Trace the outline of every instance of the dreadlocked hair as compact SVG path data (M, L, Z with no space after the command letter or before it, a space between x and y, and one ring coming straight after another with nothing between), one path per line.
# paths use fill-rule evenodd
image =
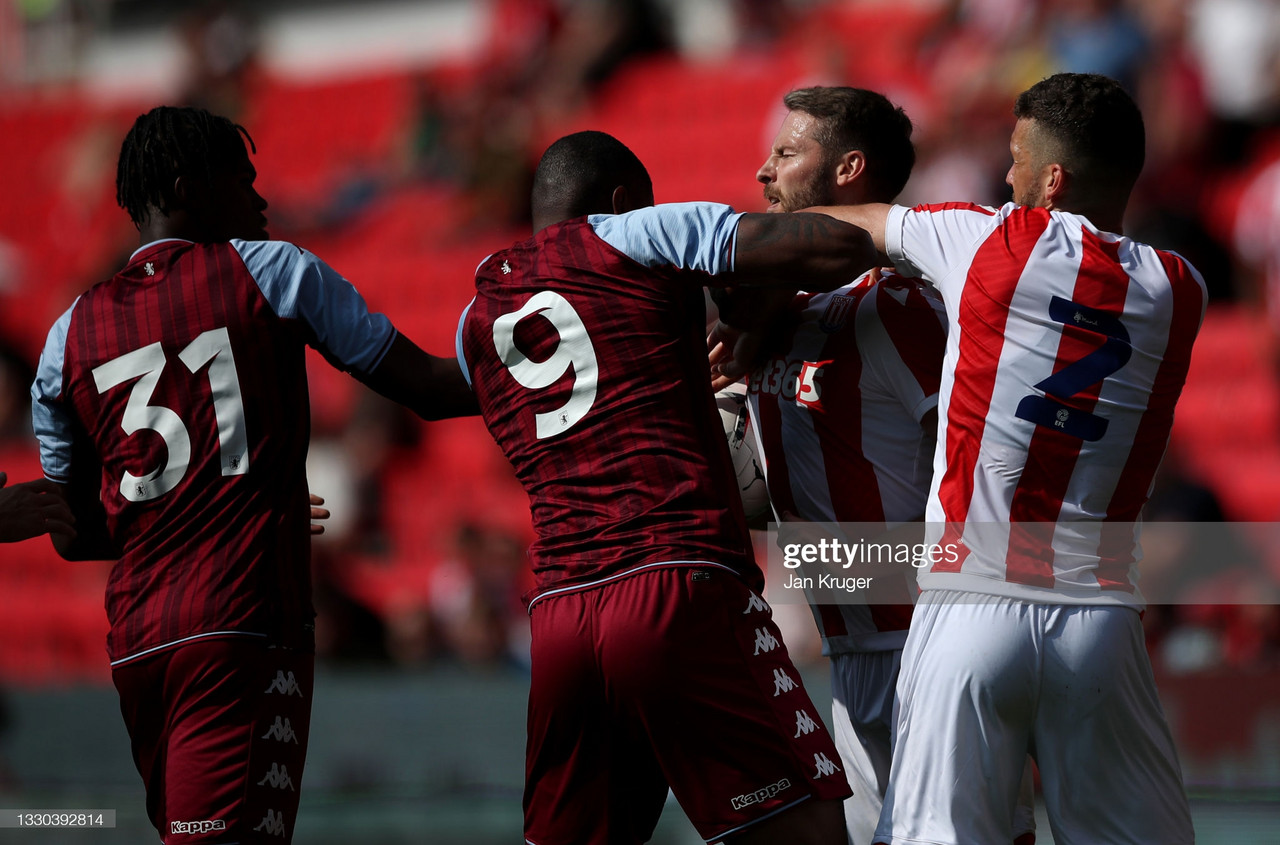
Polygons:
M127 212L138 228L149 219L151 206L166 215L175 201L174 182L179 175L212 183L214 173L234 164L245 155L245 141L255 154L256 148L246 129L228 119L199 108L161 106L139 116L123 142L118 164L116 184L116 203Z

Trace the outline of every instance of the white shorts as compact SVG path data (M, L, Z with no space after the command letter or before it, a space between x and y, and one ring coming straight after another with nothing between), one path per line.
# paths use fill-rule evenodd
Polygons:
M831 729L852 793L843 803L849 845L864 845L871 842L879 820L888 783L892 756L895 715L895 694L903 652L899 648L887 651L840 653L831 655L832 712ZM1033 774L1028 760L1025 767L1013 824L1014 837L1035 833Z
M1195 840L1175 749L1158 700L1137 612L1125 607L1033 604L1007 598L952 591L926 591L917 606L905 648L898 690L899 717L889 787L875 841L895 845L1009 842L1027 753L1037 759L1051 830L1058 845L1134 844L1177 845Z
M852 793L843 803L849 842L858 845L869 842L876 828L888 782L892 750L894 693L903 651L895 649L890 651L835 654L831 655L832 710L831 729Z

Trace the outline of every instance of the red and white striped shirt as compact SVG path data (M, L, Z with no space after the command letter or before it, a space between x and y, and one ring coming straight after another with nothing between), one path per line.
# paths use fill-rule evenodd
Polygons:
M900 272L931 280L943 296L950 324L939 403L939 432L927 518L932 532L945 544L957 543L954 562L945 556L919 578L923 589L960 589L1036 601L1143 605L1136 588L1139 517L1169 438L1175 405L1188 369L1192 345L1204 315L1207 294L1200 274L1182 257L1097 229L1082 216L1008 204L997 210L965 203L892 208L887 219L886 250Z
M933 437L921 428L920 421L936 404L947 329L942 303L936 292L919 281L873 270L853 283L828 293L803 293L796 297L773 345L777 352L751 376L748 402L775 513L790 513L812 523L896 523L922 519L929 490ZM910 619L911 605L850 604L814 604L813 610L826 654L901 648ZM911 601L904 582L902 600Z

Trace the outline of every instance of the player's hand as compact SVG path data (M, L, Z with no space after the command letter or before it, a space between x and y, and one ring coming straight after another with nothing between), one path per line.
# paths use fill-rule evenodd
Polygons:
M316 494L309 494L310 506L310 519L313 520L310 527L310 531L312 535L324 534L325 529L324 525L315 523L316 520L327 520L331 515L329 510L320 506L324 504L324 499Z
M15 542L47 534L54 534L71 538L75 536L74 517L57 483L43 479L21 483L6 487L7 474L0 472L0 510L0 542Z
M708 353L708 361L712 375L712 392L718 392L733 383L737 380L719 372L719 367L731 357L732 349L736 342L737 330L718 321L708 335L707 339Z
M751 331L743 331L728 325L722 321L718 321L708 336L709 359L713 376L713 390L718 390L739 380L749 374L759 354L764 338L762 333Z

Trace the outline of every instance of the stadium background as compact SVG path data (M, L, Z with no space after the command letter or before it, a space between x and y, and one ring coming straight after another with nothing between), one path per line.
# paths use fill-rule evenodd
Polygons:
M479 260L527 233L527 181L541 149L563 133L592 127L615 133L649 165L658 201L720 200L750 211L762 205L754 173L782 116L781 94L807 84L849 84L882 90L912 115L921 159L903 202L953 199L1004 202L1012 97L1053 70L1100 71L1123 80L1138 97L1148 124L1148 163L1126 223L1130 235L1184 253L1204 272L1213 296L1149 519L1274 523L1280 515L1280 403L1276 343L1280 268L1280 5L1272 0L693 0L515 0L364 3L312 0L196 4L138 0L0 0L0 468L19 481L39 474L24 396L45 331L78 293L122 264L137 236L114 202L115 154L132 117L158 103L197 103L234 117L251 131L273 235L309 247L355 282L372 304L429 351L447 354ZM527 626L517 597L527 586L522 554L529 537L526 499L478 420L422 425L323 365L313 367L312 485L335 513L316 555L320 661L312 741L297 842L508 842L518 838ZM0 807L118 809L118 829L76 836L95 843L151 841L103 651L105 564L65 564L40 539L0 550ZM1163 697L1180 749L1202 843L1280 841L1280 548L1257 549L1265 567L1241 581L1221 548L1202 553L1175 544L1163 565L1184 568L1184 599L1215 603L1151 610L1145 620ZM789 641L817 694L828 688L806 611L780 607ZM673 804L658 834L667 843L697 841ZM71 835L1 830L0 842L65 842Z

